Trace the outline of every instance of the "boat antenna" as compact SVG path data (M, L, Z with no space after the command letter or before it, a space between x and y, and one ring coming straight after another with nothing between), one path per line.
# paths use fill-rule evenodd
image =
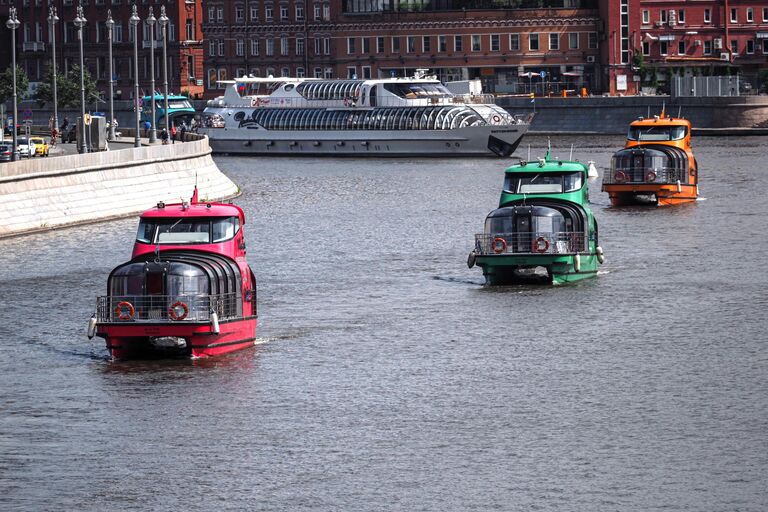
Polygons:
M678 112L678 116L676 117L681 118L681 105L679 105Z
M650 105L648 105L647 108L647 117L649 120L650 116Z
M573 151L574 145L572 142L571 146L569 158L569 161L572 161L573 159Z
M662 106L662 110L660 116L660 117L662 120L665 116L665 102L663 102Z
M547 152L545 156L545 160L550 160L551 146L551 141L549 135L547 138Z
M531 160L531 147L529 143L528 148L527 162Z

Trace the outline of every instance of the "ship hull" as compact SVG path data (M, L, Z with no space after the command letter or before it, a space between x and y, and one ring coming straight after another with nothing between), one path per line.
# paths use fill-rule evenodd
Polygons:
M443 157L448 156L511 156L528 130L528 124L517 125L468 127L449 130L413 130L391 131L378 130L300 131L270 131L262 129L238 128L205 129L200 132L209 135L211 149L216 153L244 155L304 155L396 157L417 156Z
M660 185L625 185L607 184L603 186L603 190L608 193L612 206L622 206L642 204L655 204L659 206L669 206L695 202L698 196L697 185L680 185L679 188L676 184ZM653 199L650 201L644 199L649 197Z
M482 268L486 283L491 286L521 284L562 284L579 281L597 276L599 264L596 253L579 255L579 269L576 270L576 255L552 256L532 255L526 256L490 255L477 257L477 265Z
M219 323L219 334L214 333L209 323L191 323L187 324L173 323L130 324L108 323L97 324L96 335L104 338L111 357L116 360L139 359L161 357L184 357L201 358L221 355L253 346L256 338L257 318L253 317L223 322ZM170 343L166 340L184 340L183 345Z

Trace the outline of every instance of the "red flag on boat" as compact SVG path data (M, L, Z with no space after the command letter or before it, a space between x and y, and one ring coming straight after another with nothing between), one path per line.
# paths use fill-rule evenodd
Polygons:
M195 185L192 197L190 203L193 204L197 204L198 202L198 190L196 185Z

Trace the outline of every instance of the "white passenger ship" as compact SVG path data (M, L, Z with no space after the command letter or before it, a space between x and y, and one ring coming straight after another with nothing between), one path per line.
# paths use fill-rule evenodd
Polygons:
M531 116L512 115L494 103L491 95L457 95L450 92L439 80L432 78L400 78L356 80L293 78L265 78L243 77L235 80L222 82L227 84L224 95L208 102L200 131L208 135L213 152L235 154L316 155L429 156L468 155L511 156L529 127ZM259 86L268 88L260 95Z

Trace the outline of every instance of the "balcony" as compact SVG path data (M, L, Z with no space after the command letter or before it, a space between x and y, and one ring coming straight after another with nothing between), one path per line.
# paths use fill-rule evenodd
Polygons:
M45 52L45 43L40 41L25 41L23 43L22 50L25 52Z

